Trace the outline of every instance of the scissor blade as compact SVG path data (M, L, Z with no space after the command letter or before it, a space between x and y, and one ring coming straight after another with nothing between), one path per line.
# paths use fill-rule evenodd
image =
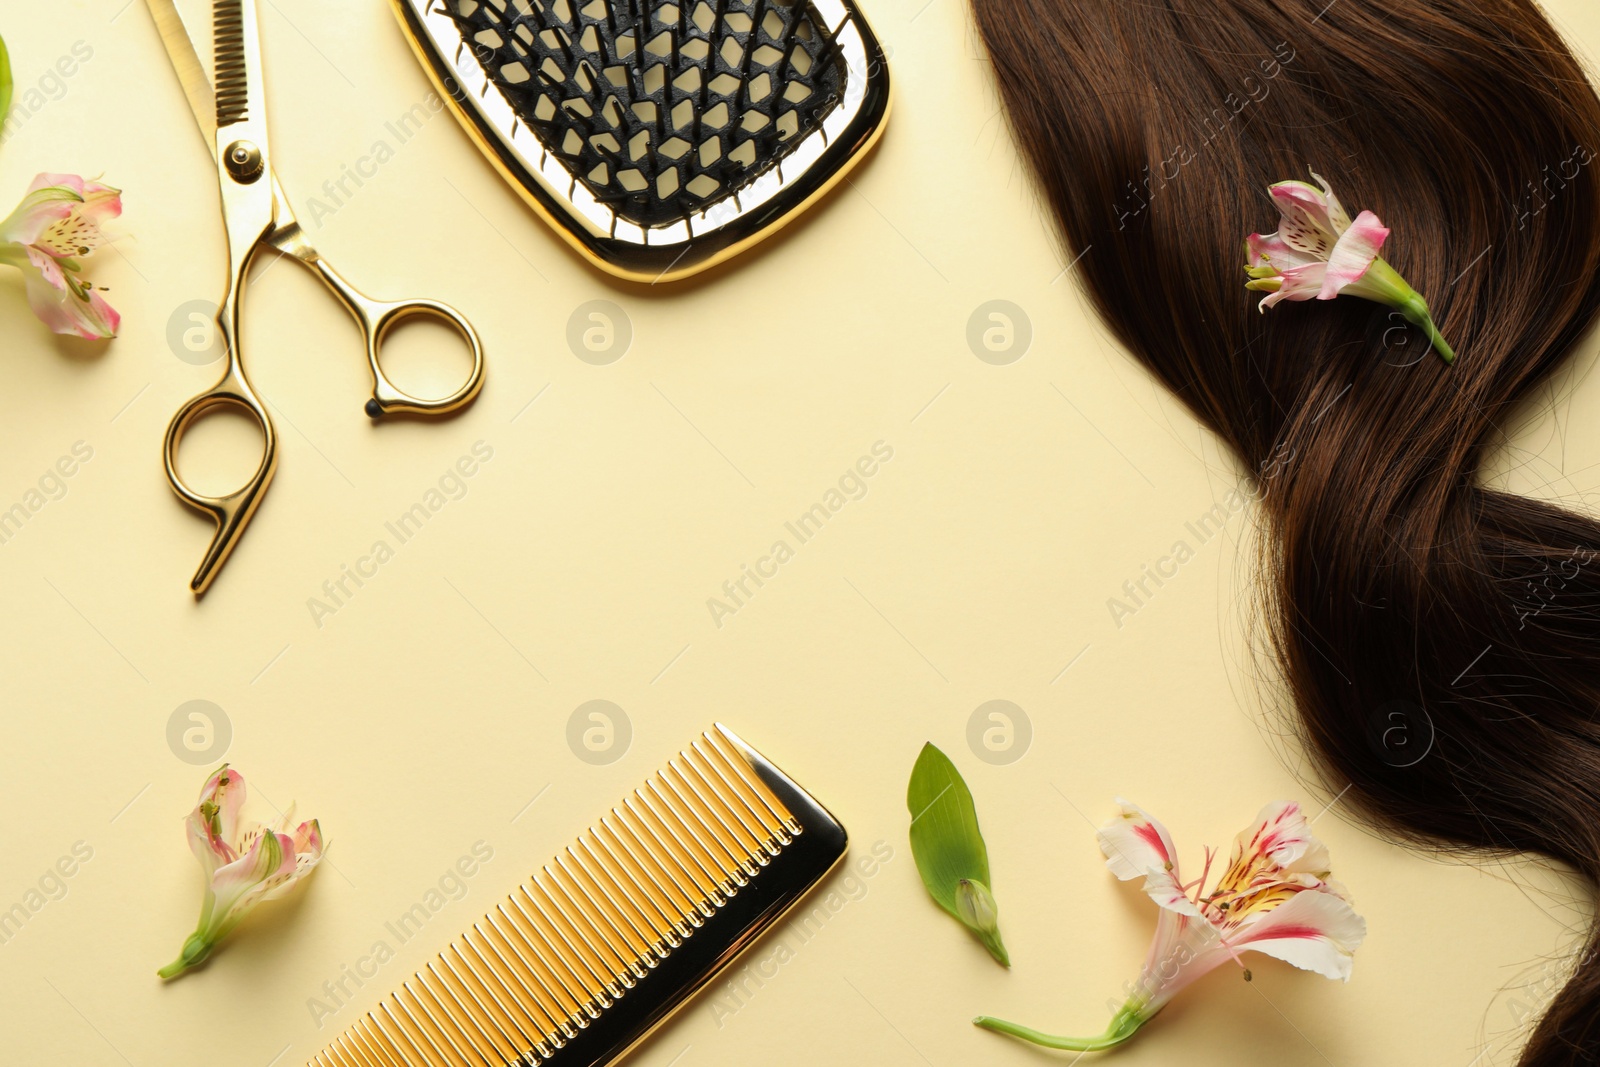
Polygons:
M214 53L216 77L216 125L220 128L240 123L249 117L251 98L250 64L248 55L244 0L214 0L213 14Z
M173 0L145 0L209 151L215 154L216 104L213 90L185 24Z

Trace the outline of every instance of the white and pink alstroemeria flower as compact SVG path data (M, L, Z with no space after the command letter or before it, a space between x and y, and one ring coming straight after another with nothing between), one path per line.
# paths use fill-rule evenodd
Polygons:
M204 962L218 942L228 935L256 905L286 895L320 863L325 849L317 820L303 821L290 831L293 808L274 826L242 823L240 815L246 796L244 779L226 764L208 778L198 804L186 821L189 845L201 865L207 885L196 930L186 940L178 958L157 973L164 978L172 978Z
M1160 908L1156 931L1137 982L1103 1034L1088 1038L1056 1037L1000 1020L980 1016L978 1025L1052 1048L1086 1051L1108 1049L1129 1039L1185 987L1230 961L1242 967L1242 953L1257 951L1332 979L1349 980L1354 953L1366 935L1366 922L1356 914L1344 889L1330 879L1328 848L1314 836L1298 804L1277 801L1264 807L1253 824L1237 837L1229 865L1208 889L1206 885L1216 855L1208 847L1201 877L1186 883L1181 876L1176 849L1166 828L1139 807L1119 798L1121 814L1100 830L1097 838L1112 873L1122 880L1144 878L1144 890Z
M1251 234L1247 240L1246 288L1267 293L1259 305L1261 312L1283 301L1332 300L1342 295L1358 297L1391 306L1428 334L1430 342L1446 363L1452 363L1456 355L1434 324L1426 301L1379 255L1391 232L1374 212L1363 210L1352 220L1327 182L1313 171L1317 185L1295 180L1274 183L1268 191L1280 213L1280 228L1272 234Z
M36 316L54 332L93 340L114 338L120 325L120 316L101 295L101 290L82 277L83 259L107 242L100 225L122 214L121 192L114 188L72 174L39 174L19 206L0 223L0 263L18 268L24 275L27 298Z

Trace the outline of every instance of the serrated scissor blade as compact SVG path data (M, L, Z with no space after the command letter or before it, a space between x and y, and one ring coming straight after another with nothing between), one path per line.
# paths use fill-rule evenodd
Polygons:
M216 125L221 128L240 123L250 116L250 65L248 61L244 5L243 0L214 0L213 13Z

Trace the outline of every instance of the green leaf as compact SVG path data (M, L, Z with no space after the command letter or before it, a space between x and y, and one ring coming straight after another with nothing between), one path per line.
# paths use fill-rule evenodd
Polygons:
M0 132L2 132L8 112L13 93L13 81L8 52L3 37L0 37Z
M997 961L1009 967L1009 959L999 935L986 845L981 835L971 792L950 759L932 743L924 745L913 769L907 792L907 805L911 815L910 842L917 869L930 895L942 908L976 933Z

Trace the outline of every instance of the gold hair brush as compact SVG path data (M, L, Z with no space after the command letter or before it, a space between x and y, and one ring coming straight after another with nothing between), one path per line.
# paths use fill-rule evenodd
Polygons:
M853 0L393 0L405 32L441 94L485 154L533 207L587 259L617 276L651 282L687 276L726 259L776 230L837 183L879 137L890 105L889 77L882 49Z

